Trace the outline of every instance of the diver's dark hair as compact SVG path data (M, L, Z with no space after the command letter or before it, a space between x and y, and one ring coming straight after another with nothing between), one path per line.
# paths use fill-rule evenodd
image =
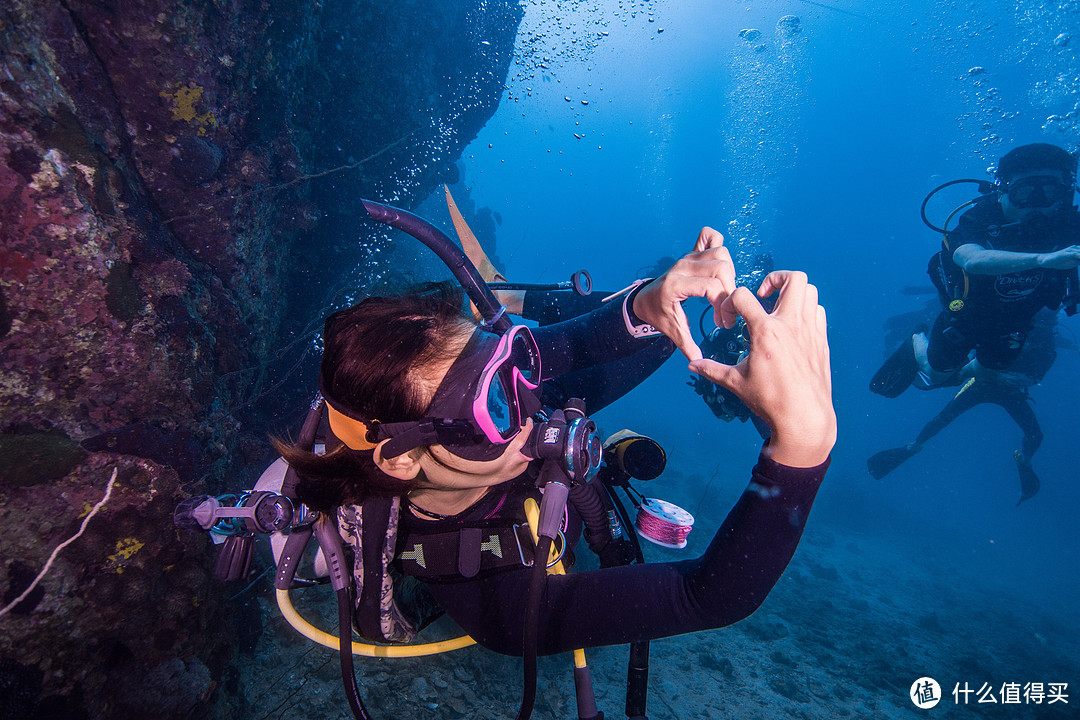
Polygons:
M998 163L997 174L998 178L1005 181L1010 180L1020 173L1043 169L1052 169L1064 172L1070 183L1076 182L1077 166L1077 157L1058 146L1046 143L1035 143L1016 147L1000 159Z
M424 383L423 370L436 362L451 360L461 349L476 325L465 315L462 291L450 283L430 283L406 294L368 298L349 308L330 315L325 322L321 382L323 390L339 406L360 417L387 423L423 419L436 388ZM273 437L272 443L299 476L298 498L312 509L328 512L338 505L360 502L367 497L405 494L413 485L382 473L374 463L372 451L355 451L342 444L319 456Z

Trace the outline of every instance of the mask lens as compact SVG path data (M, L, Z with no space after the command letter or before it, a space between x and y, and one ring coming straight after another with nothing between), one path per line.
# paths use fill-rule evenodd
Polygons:
M505 439L511 428L511 410L507 392L503 384L503 373L498 373L492 380L488 390L486 407L495 429Z
M1008 193L1011 203L1019 208L1049 207L1063 200L1069 188L1057 179L1049 176L1035 176L1017 180L1009 186Z
M521 393L535 393L541 377L539 352L529 330L523 326L516 326L501 338L480 377L472 407L474 420L492 443L507 442L517 435L525 417L531 413L534 403L527 401L524 410L521 405Z
M518 369L522 376L527 382L535 384L539 379L539 365L534 343L530 335L519 332L513 338L510 357L508 364Z

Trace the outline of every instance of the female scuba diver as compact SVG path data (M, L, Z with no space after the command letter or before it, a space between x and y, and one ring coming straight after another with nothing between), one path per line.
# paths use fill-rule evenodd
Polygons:
M748 486L701 558L682 562L640 564L549 576L539 616L539 654L551 654L585 647L637 642L723 626L745 619L759 607L792 558L836 439L825 316L817 291L802 272L770 272L756 294L761 298L778 295L774 310L768 313L749 289L736 286L734 264L719 232L705 227L693 250L657 279L636 285L589 314L537 329L516 325L500 337L475 324L460 293L441 286L396 297L371 297L326 319L320 383L334 435L342 442L320 456L280 441L277 448L299 476L298 496L309 508L337 515L342 536L353 549L356 577L380 576L374 620L356 614L355 625L360 634L382 640L406 640L429 619L432 600L480 644L499 653L521 656L532 552L516 533L525 499L542 495L535 480L534 424L542 420L540 395L543 381L630 356L657 343L677 347L690 360L689 369L732 391L772 428ZM713 307L717 324L730 329L741 315L753 340L747 357L733 367L702 358L680 304L689 297L704 297ZM564 550L572 548L581 534L582 520L571 506L563 521ZM380 501L392 511L374 530L366 510ZM388 549L371 552L371 532L387 539Z

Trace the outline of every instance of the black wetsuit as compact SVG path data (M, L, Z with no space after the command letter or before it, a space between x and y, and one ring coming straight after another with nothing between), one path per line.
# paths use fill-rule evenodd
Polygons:
M550 576L542 606L539 653L550 654L583 647L635 642L728 625L749 615L762 603L792 557L828 463L809 469L787 468L762 457L754 469L750 486L729 514L704 555L697 559L674 563L652 563ZM429 584L429 589L444 610L480 644L498 652L520 656L522 649L522 621L532 570L521 566L476 579ZM652 352L673 351L668 339L636 340L625 330L620 297L594 313L534 331L543 359L545 377L560 376ZM535 493L530 478L524 476L495 489L463 513L441 521L421 520L405 509L400 516L398 558L413 534L448 532L496 517L518 514L525 496ZM655 356L638 362L636 370L610 380L599 395L586 399L590 412L633 387L655 368ZM571 512L567 538L572 545L579 535L580 520Z
M562 407L569 397L585 398L588 412L593 413L606 406L638 385L670 357L675 345L665 338L649 341L635 339L626 334L624 323L620 322L623 296L609 301L608 320L617 321L616 336L619 328L623 328L621 339L612 345L610 358L593 363L572 363L572 367L553 374L548 372L547 357L540 344L546 378L558 376L544 384L543 402L550 407ZM543 328L577 318L605 306L601 300L610 293L598 291L582 297L573 291L541 291L529 290L524 295L522 317L536 321ZM547 330L534 331L540 343Z
M828 464L809 469L789 468L762 458L754 468L751 483L714 537L705 553L696 559L672 563L650 563L549 576L540 618L539 653L552 654L580 648L636 642L725 626L747 617L760 606L790 561L800 539L807 516ZM532 570L522 567L480 579L443 584L429 583L429 590L445 612L481 645L502 654L522 654L522 622ZM446 532L490 516L495 509L519 508L531 483L508 483L508 490L490 493L465 513L443 521L423 521L403 511L399 533L404 538L415 530ZM572 512L568 540L572 544L581 523Z
M929 338L928 361L936 371L949 371L966 364L971 349L984 367L997 370L1007 369L1022 349L1034 315L1043 307L1057 311L1065 298L1071 270L1033 269L997 275L966 274L967 291L964 297L965 276L953 260L953 254L960 246L973 243L987 249L1028 253L1051 252L1080 242L1080 215L1074 207L1049 216L1035 215L1021 222L1008 222L995 196L988 195L962 215L956 229L948 233L947 248L931 262L928 272L941 293L944 309L935 322ZM949 310L949 303L958 299L963 299L963 307L957 311Z
M945 407L923 427L915 440L916 445L923 445L965 412L980 404L988 403L998 405L1006 411L1023 432L1022 452L1028 459L1035 453L1041 444L1043 436L1039 423L1031 406L1031 399L1025 389L992 382L971 382L963 387Z

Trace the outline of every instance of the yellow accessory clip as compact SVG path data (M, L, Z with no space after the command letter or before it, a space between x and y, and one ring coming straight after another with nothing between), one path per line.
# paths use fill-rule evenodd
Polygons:
M368 429L366 424L358 420L349 417L339 412L328 403L326 405L328 413L329 425L335 436L351 449L359 451L375 449L376 445L367 439Z
M963 300L959 299L955 299L949 303L949 307L950 311L954 312L958 312L963 308L965 304Z

